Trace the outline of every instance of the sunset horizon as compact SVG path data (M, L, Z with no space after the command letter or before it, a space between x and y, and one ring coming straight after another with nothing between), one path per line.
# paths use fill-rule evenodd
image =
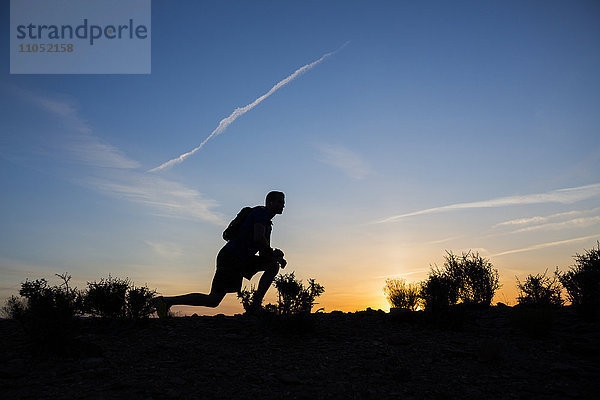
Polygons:
M386 279L400 278L412 283L423 282L432 266L443 266L446 250L458 254L471 251L489 260L500 275L500 288L492 301L516 305L517 279L558 269L566 272L574 263L573 256L595 247L600 239L600 55L598 49L600 7L593 1L506 2L491 4L473 1L420 3L400 2L178 2L151 2L151 67L142 65L142 72L16 73L10 69L10 37L4 34L0 45L3 55L0 101L1 228L0 233L0 301L19 294L20 283L45 277L52 285L60 283L55 274L68 272L77 288L110 276L130 280L167 296L209 292L225 227L244 206L265 205L265 195L274 189L285 193L286 209L272 220L271 246L282 249L288 264L280 273L292 273L305 283L311 277L326 288L316 308L353 312L368 308L390 310L383 289ZM242 314L243 308L235 293L229 293L218 307L173 306L172 311L181 315ZM11 1L0 4L0 15L8 23ZM268 290L264 303L276 302L276 289ZM110 40L108 24L97 44ZM242 286L258 285L259 274Z

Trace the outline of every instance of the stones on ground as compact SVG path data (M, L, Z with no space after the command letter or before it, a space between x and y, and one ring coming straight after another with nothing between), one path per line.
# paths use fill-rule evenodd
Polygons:
M580 322L566 311L557 318L559 329L540 339L509 331L510 317L483 314L472 324L467 324L460 330L447 330L420 319L399 321L378 313L369 314L317 315L314 329L307 334L270 330L268 326L244 317L219 317L175 318L170 321L149 321L147 325L115 331L109 329L99 332L89 325L83 327L81 340L96 343L104 350L102 357L83 357L40 359L28 355L29 348L19 344L17 335L5 334L0 325L0 383L8 398L35 398L45 391L49 397L76 398L119 398L233 398L244 392L250 398L382 398L400 397L404 399L435 398L436 394L445 393L448 398L495 400L505 398L584 398L591 384L600 379L597 367L597 327L594 323ZM579 331L569 327L574 322L579 324ZM24 364L19 373L9 372Z
M279 379L282 383L287 384L301 384L302 382L297 376L291 373L283 372L279 375Z
M88 358L81 360L81 366L86 369L94 369L99 367L103 365L105 359L101 357L90 357L92 358Z

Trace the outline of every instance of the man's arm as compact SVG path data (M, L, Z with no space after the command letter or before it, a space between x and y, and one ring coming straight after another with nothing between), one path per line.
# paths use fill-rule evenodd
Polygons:
M272 250L269 242L266 237L266 229L264 225L260 223L254 223L254 232L253 239L259 250L260 251L266 254L271 254Z
M262 254L267 254L276 259L279 264L281 268L285 268L287 262L284 258L284 253L279 249L272 249L269 242L266 237L266 229L264 225L260 223L254 223L254 241Z

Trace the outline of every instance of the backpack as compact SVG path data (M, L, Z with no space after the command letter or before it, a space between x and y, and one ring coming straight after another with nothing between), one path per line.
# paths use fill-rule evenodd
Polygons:
M224 240L229 241L237 237L239 231L247 216L255 209L260 206L255 207L244 207L229 224L225 230L222 235Z

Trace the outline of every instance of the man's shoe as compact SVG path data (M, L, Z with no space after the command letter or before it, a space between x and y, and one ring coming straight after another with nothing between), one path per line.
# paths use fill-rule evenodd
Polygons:
M170 305L169 307L165 301L164 302L163 296L158 296L153 299L155 308L158 316L160 318L167 318L169 313Z

